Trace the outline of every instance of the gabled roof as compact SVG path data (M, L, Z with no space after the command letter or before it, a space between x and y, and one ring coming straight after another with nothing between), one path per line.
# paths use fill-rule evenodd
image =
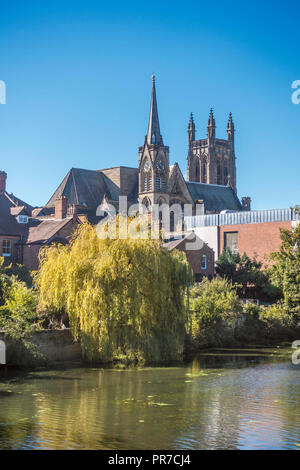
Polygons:
M100 205L105 195L109 200L118 202L121 193L120 184L125 187L129 191L128 200L137 201L138 185L138 169L125 167L120 166L108 169L100 170L91 170L72 168L59 186L46 205L47 208L55 207L55 199L61 196L66 196L68 199L68 204L73 204L93 210ZM112 171L117 178L116 184L109 176ZM126 190L122 189L122 195L126 194Z
M179 166L177 162L174 164L169 166L169 175L168 188L171 194L169 195L172 197L181 196L191 203L192 203L192 197L190 193L186 182L183 176Z
M37 207L32 210L32 217L35 217L48 216L54 213L54 208L42 207Z
M26 209L25 206L14 206L10 208L10 211L11 215L16 216L20 215L21 214L26 215L30 215Z
M27 229L27 224L19 224L16 218L22 211L25 214L30 215L32 208L30 205L10 194L4 192L0 194L0 235L21 236L25 236Z
M231 186L224 186L220 185L210 184L191 182L187 182L187 186L191 194L194 201L200 200L204 200L205 210L207 212L219 212L223 210L241 210L242 208L239 200L235 192Z
M171 252L173 249L180 249L184 251L189 249L188 246L193 242L198 241L199 247L200 250L205 244L202 239L200 239L194 232L191 232L183 234L182 238L168 240L161 246Z
M49 218L45 219L32 219L28 228L28 234L26 240L26 244L41 244L49 242L52 238L56 236L57 232L70 222L72 221L72 216L64 219L53 219Z
M61 196L67 196L69 205L70 204L82 205L84 207L97 207L101 202L104 196L107 195L109 199L118 199L119 193L118 187L99 171L82 169L72 168L68 173L60 185L46 205L46 207L54 207L56 199Z
M14 195L15 194L11 193L4 192L3 194L11 201L12 205L17 206L23 206L28 212L29 215L33 209L33 206L30 205Z

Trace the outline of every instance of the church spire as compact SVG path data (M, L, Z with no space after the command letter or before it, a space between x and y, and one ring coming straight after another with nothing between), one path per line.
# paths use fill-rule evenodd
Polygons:
M190 115L190 118L188 126L188 131L189 147L192 141L193 142L195 139L195 126L193 117L193 113L191 111Z
M207 133L208 137L215 137L215 130L216 126L215 125L215 121L213 113L213 109L211 107L210 111L208 123Z
M234 124L232 118L232 114L230 111L229 118L227 126L227 135L228 141L234 142Z
M158 115L155 84L155 77L153 74L152 79L152 91L150 109L148 129L146 137L146 142L149 144L163 145L163 141L162 137L160 133L160 129Z

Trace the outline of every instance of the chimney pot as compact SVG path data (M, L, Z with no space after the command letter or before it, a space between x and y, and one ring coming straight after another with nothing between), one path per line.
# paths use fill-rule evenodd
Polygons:
M5 171L0 171L0 194L5 192L6 190L6 183L7 175Z

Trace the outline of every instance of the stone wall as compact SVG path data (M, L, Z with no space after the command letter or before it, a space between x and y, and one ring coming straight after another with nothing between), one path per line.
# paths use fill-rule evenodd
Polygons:
M79 343L74 342L71 333L69 329L64 329L62 330L43 330L35 333L30 341L38 347L43 356L43 361L56 362L64 362L81 361L81 347ZM6 345L6 359L8 365L19 366L30 365L36 361L25 351L21 344L15 342L10 340L5 340L4 334L0 332L0 339L5 341Z

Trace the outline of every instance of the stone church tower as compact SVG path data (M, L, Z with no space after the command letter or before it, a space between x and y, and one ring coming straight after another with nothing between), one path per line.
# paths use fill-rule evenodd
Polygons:
M157 103L156 97L155 78L153 74L152 79L152 89L148 129L143 146L139 147L139 201L147 206L156 203L169 203L169 196L167 192L169 175L169 147L164 145L162 136L160 132Z
M210 111L207 130L207 139L195 140L195 126L192 112L191 114L188 129L188 135L187 180L191 182L197 182L220 185L226 185L231 186L237 193L236 182L236 160L234 146L234 125L231 113L229 114L229 118L227 126L227 140L217 139L215 133L216 127L212 108Z

